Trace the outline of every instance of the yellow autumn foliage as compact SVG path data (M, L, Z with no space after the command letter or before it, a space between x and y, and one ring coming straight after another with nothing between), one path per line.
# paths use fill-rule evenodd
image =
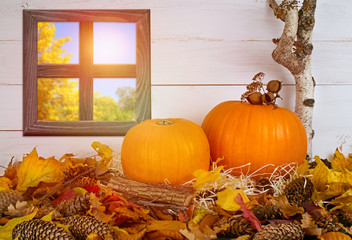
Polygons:
M22 192L26 191L28 187L36 187L40 182L51 183L55 183L60 182L63 178L63 174L62 167L59 161L52 157L47 159L39 158L39 157L35 147L31 153L24 157L21 163L17 172L18 179L17 190Z

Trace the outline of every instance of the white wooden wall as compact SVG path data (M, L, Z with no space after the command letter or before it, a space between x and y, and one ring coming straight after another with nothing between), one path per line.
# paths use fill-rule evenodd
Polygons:
M40 155L46 157L53 156L60 157L65 153L74 153L83 157L96 153L90 146L94 140L107 144L119 153L123 137L22 137L22 9L151 9L152 59L152 118L179 117L188 119L200 124L205 116L214 106L223 101L233 99L238 100L245 87L256 73L264 71L266 81L273 79L282 80L285 84L283 92L284 101L279 101L279 105L293 110L295 93L293 78L287 70L273 61L270 55L275 46L270 39L281 36L283 24L273 16L272 11L265 0L91 0L0 0L0 164L6 166L13 156L19 161L36 146ZM345 154L352 152L352 24L352 5L350 0L318 0L314 33L314 48L312 64L312 71L317 83L315 95L316 101L313 126L316 133L313 144L313 153L322 157L328 157L340 145Z

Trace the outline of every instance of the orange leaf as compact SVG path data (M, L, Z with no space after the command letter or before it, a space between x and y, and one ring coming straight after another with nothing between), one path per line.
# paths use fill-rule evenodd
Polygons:
M322 240L351 240L351 236L350 238L348 235L338 232L329 232L324 234L319 237Z
M28 155L24 157L21 163L17 172L18 178L17 190L22 192L26 191L28 187L36 187L41 182L52 183L61 182L63 178L63 174L62 167L58 161L53 157L46 159L39 158L35 147L32 152Z
M91 198L89 198L91 205L91 206L87 213L93 216L97 219L102 220L102 221L107 223L111 220L113 215L111 214L106 214L105 212L105 208L100 201L100 199L96 197L94 193L90 193L89 196Z

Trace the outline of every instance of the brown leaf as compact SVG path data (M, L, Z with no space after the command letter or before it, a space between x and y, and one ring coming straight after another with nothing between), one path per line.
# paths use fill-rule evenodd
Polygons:
M146 233L143 239L148 240L156 240L160 239L161 240L168 239L179 240L183 240L185 239L182 234L178 231L168 230L159 230L155 231Z
M295 204L291 205L288 201L285 195L280 195L279 197L275 197L271 199L272 204L275 205L281 209L281 212L285 215L283 216L289 217L293 216L297 214L303 214L304 212L304 211L303 207L299 207L296 205Z

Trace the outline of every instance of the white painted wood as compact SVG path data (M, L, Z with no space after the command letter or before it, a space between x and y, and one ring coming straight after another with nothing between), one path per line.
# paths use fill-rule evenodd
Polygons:
M285 68L273 61L271 54L274 48L274 44L267 41L215 41L203 39L184 41L177 39L170 39L166 40L154 40L152 43L152 84L157 85L178 84L176 85L199 84L248 84L254 75L260 71L266 73L265 80L278 79L286 83L293 84L294 80L291 74ZM312 60L312 71L317 84L352 84L350 76L352 76L352 41L340 42L328 42L315 42ZM22 84L22 41L0 41L0 84Z
M215 1L209 0L176 0L174 1L162 0L61 0L1 0L0 28L0 32L7 32L7 35L0 34L0 40L21 40L22 32L22 9L151 9L153 26L152 31L152 37L156 39L163 38L202 38L238 40L269 40L280 35L282 23L272 15L272 10L269 8L266 0L219 0ZM316 13L317 17L314 38L316 40L350 40L352 33L352 29L344 26L349 23L352 6L348 0L335 1L327 0L319 0Z

